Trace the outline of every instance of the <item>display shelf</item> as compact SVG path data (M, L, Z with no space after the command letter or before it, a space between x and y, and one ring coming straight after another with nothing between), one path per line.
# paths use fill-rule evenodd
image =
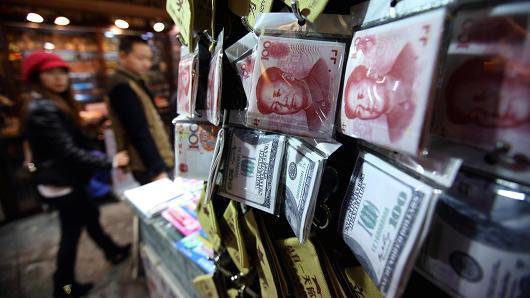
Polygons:
M200 297L191 282L197 276L205 274L205 272L194 263L178 251L175 246L175 243L184 237L179 233L160 215L152 219L145 220L145 217L140 218L140 234L142 241L156 252L174 277L178 280L183 281L182 286L191 297Z
M181 282L170 273L169 269L158 254L153 249L146 245L141 245L140 250L145 272L148 276L148 285L151 297L180 298L187 298L191 296L187 294Z

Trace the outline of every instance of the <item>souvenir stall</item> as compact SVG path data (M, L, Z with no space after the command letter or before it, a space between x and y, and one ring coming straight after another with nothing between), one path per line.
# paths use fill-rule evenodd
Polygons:
M271 1L167 1L167 10L177 26L181 57L178 68L177 117L175 121L176 181L158 181L125 193L142 218L140 222L142 259L158 255L160 272L167 272L166 287L178 287L172 295L203 297L393 297L405 296L520 297L530 296L530 76L530 2L514 1L449 0L445 1Z

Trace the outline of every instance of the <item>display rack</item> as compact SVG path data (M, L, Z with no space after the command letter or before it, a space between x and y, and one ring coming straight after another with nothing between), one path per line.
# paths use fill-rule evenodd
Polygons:
M530 258L530 192L528 142L530 111L516 108L530 106L530 92L522 70L530 68L530 60L519 55L530 51L530 4L520 1L400 1L386 3L379 1L250 1L250 6L233 2L167 2L167 9L179 29L183 55L179 67L176 130L184 135L175 136L177 175L189 178L191 166L210 171L199 178L207 181L196 213L215 253L216 272L194 277L196 290L203 297L384 297L450 296L477 297L529 296ZM215 146L205 146L211 135L200 136L200 128L209 127L218 132Z

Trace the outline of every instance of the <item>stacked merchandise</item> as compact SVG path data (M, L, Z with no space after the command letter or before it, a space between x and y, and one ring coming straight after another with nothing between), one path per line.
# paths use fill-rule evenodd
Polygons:
M213 249L214 268L192 282L203 297L392 297L425 293L466 297L529 296L530 260L530 159L528 155L530 126L530 82L527 71L530 66L530 7L529 3L471 0L427 1L248 1L167 1L167 9L177 26L181 40L177 113L183 114L176 122L177 176L207 180L194 211L184 211L193 199L176 205L178 225L187 224L182 231L195 237L190 243L205 243ZM203 230L195 233L197 228L193 212Z
M149 289L152 296L169 297L174 296L179 298L183 292L192 294L196 292L191 285L179 281L189 280L198 275L213 272L214 264L212 260L213 256L213 251L210 245L205 239L198 220L196 210L205 183L201 180L177 178L173 181L166 179L160 180L123 192L126 198L140 216L140 226L142 243L140 249L143 263L149 283Z

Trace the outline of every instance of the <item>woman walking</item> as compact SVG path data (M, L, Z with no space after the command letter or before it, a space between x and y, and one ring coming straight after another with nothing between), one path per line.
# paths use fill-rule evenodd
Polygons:
M117 154L112 161L103 156L91 153L87 139L84 135L77 105L72 96L68 74L68 65L59 56L44 52L36 52L29 55L23 63L23 77L33 88L32 98L26 106L24 123L25 133L31 148L33 163L36 168L35 175L38 191L42 197L59 211L61 235L57 259L57 267L54 276L54 297L77 297L85 295L94 285L90 283L84 284L76 282L74 272L78 243L82 229L86 228L88 234L103 251L107 259L115 264L124 260L129 254L130 244L123 246L116 244L103 230L99 221L99 210L86 194L85 190L90 178L95 170L127 166L129 157L123 152Z

